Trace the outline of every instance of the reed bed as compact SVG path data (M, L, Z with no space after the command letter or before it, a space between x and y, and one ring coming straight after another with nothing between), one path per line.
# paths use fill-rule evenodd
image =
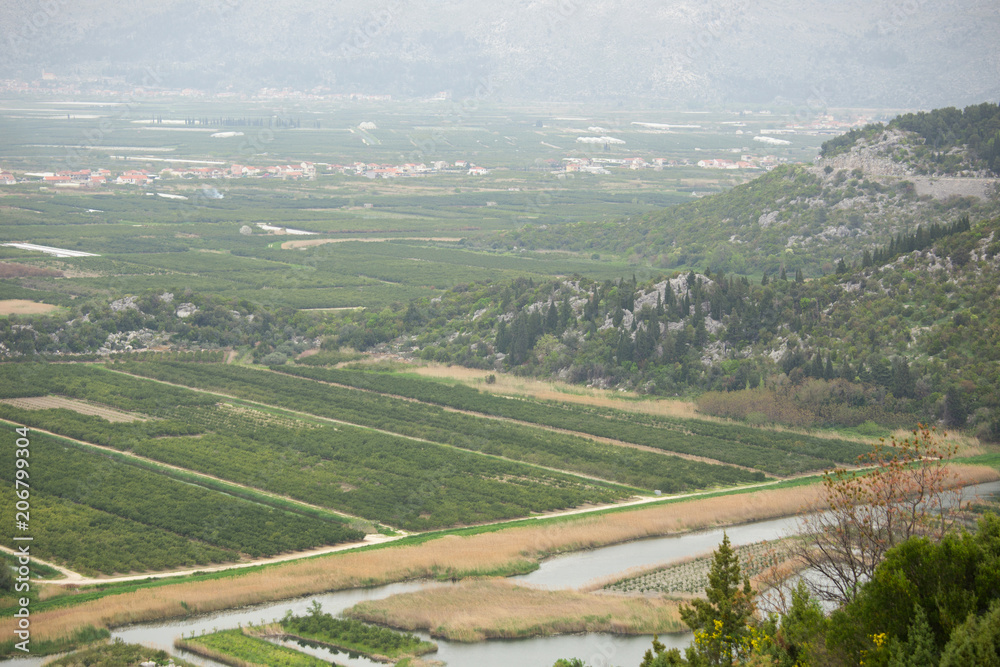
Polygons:
M405 629L429 631L434 636L456 641L481 641L487 639L508 639L582 632L606 632L620 634L646 634L678 632L686 629L679 616L677 601L662 599L605 596L566 590L544 590L515 584L503 579L491 578L465 581L454 587L426 590L392 596L382 600L359 603L344 613L349 617Z
M83 626L112 627L202 613L324 592L423 578L458 578L506 575L530 571L547 555L712 527L737 524L797 514L803 507L822 507L822 486L810 486L774 489L637 507L633 510L600 515L581 515L539 525L529 521L501 530L467 536L448 535L419 544L385 547L374 550L341 552L310 559L279 564L257 571L240 573L226 579L181 583L119 594L32 615L33 640L64 638ZM954 466L966 485L999 478L997 471L979 466ZM12 635L15 618L4 618L0 624L0 631Z

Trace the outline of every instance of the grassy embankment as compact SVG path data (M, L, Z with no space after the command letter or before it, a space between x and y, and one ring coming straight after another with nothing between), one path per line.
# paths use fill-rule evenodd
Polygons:
M271 643L264 639L246 635L241 629L233 629L187 639L177 639L174 644L176 648L182 649L234 667L257 667L262 664L271 667L329 667L328 662L293 649Z
M255 636L300 640L340 650L361 653L378 662L395 662L400 659L436 652L438 648L436 644L421 640L418 636L408 633L402 633L383 627L374 626L352 619L340 619L320 612L318 602L313 602L316 606L306 616L286 616L281 622L246 628L245 633Z
M791 515L821 500L822 488L804 479L761 490L728 491L687 499L669 500L636 509L631 508L537 521L533 520L414 536L386 545L232 573L144 585L135 584L91 594L87 600L72 606L64 599L33 611L33 639L55 640L88 626L100 628L179 617L316 593L421 578L457 578L499 576L532 571L541 559L553 554L705 528ZM965 484L995 480L998 473L989 467L955 467ZM0 625L9 636L13 619L7 617ZM592 610L593 615L607 615L599 605Z

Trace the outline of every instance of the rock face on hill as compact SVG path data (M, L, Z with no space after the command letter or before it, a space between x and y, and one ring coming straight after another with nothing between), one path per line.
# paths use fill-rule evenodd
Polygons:
M263 3L228 0L163 0L157 3L107 3L98 10L86 3L2 3L0 20L4 49L0 49L0 69L10 75L38 77L40 68L60 76L78 74L125 78L135 83L223 90L256 90L264 86L414 96L450 92L454 99L659 100L675 105L789 102L807 112L829 106L934 107L999 97L1000 19L994 0L896 3L799 1L691 0L498 0L481 4L459 0L385 0L368 3L285 0Z
M908 137L906 133L896 130L886 132L876 140L869 142L859 142L848 151L832 157L818 159L811 171L818 173L829 167L835 171L860 169L866 177L873 178L896 177L908 177L913 175L914 170L901 162L893 159L893 155L904 148L907 144Z
M707 267L712 271L776 274L801 270L807 278L831 273L839 262L859 262L866 250L889 243L900 234L912 234L919 227L948 224L965 217L976 220L996 217L1000 211L1000 179L994 165L1000 164L1000 107L991 102L960 109L950 108L901 116L887 125L873 124L824 142L822 156L814 164L782 166L750 182L710 197L664 209L635 220L608 222L584 222L543 227L527 226L502 234L499 242L518 248L613 252L645 260L664 269Z

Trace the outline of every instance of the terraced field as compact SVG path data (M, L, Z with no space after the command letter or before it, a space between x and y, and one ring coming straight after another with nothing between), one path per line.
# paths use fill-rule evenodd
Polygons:
M165 361L103 364L9 364L0 366L0 419L74 440L75 444L39 433L32 465L37 467L34 491L47 509L44 523L52 536L45 555L58 563L90 573L153 570L258 557L359 538L336 513L411 531L490 522L622 500L642 493L691 491L763 480L762 474L729 465L683 459L667 451L613 445L585 432L590 424L620 430L620 418L612 414L595 415L524 402L455 392L431 395L436 383L397 385L409 399L375 393L361 382L368 375L339 374L328 379L354 379L351 387L257 369L220 364ZM134 542L108 539L112 551L79 547L103 536L101 525ZM474 411L459 412L445 405L480 398L487 400ZM578 434L555 432L551 425L573 418ZM522 403L519 422L493 408ZM138 544L145 534L158 555L151 559ZM649 425L674 434L675 424Z

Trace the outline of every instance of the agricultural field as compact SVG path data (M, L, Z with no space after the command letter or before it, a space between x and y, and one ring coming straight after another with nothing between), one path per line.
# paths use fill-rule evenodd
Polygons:
M39 396L37 397L11 398L0 401L17 408L32 410L48 410L67 409L85 415L96 416L110 422L121 422L144 421L145 417L140 415L127 413L109 408L59 396Z
M0 419L53 433L35 435L32 465L36 506L43 507L44 557L87 574L150 571L259 558L360 539L356 526L372 530L379 525L416 531L504 520L592 504L605 504L656 491L677 493L764 481L768 460L788 459L796 470L816 469L817 461L799 435L778 433L768 440L743 427L690 420L627 416L609 410L581 409L500 397L420 379L400 377L396 395L373 392L394 377L367 372L304 367L296 369L316 379L237 365L170 361L121 361L108 364L7 364L0 367ZM757 447L756 469L726 462L744 447ZM673 453L686 438L701 458L684 458ZM815 439L836 452L837 441Z
M247 635L240 629L215 632L186 639L182 638L175 641L174 647L213 659L224 664L240 667L247 665L267 665L271 667L328 667L330 663L290 648L274 644L264 639Z
M364 534L338 521L322 521L204 488L90 449L74 446L66 441L35 432L32 438L30 477L37 555L86 574L108 574L163 570L270 556L285 552L298 551L360 539ZM13 488L4 488L4 501L13 505ZM13 453L5 450L2 459L13 470Z
M192 371L193 364L177 366L162 364L163 375L201 387L212 386L237 398L261 401L236 408L221 395L183 388L94 367L16 364L0 367L7 397L56 394L157 417L143 422L117 423L67 410L26 410L0 403L0 418L224 480L251 489L258 489L354 516L411 530L504 519L592 503L610 502L633 495L637 490L601 480L592 480L563 472L574 467L550 468L462 449L405 433L401 435L370 425L371 407L355 399L359 412L334 404L341 398L317 382L221 365L204 375ZM121 368L154 372L161 364L121 364ZM474 436L438 428L439 440ZM299 384L289 387L273 384L280 380ZM212 385L214 376L226 381Z
M175 657L162 650L154 649L138 644L128 644L118 640L107 644L99 644L56 659L46 664L52 667L76 667L80 665L131 665L146 662L165 667L172 665L179 667L194 667L193 663Z
M658 567L605 585L599 590L632 595L640 594L647 595L661 594L669 596L679 594L697 595L703 592L708 585L708 575L712 560L712 555L707 555L662 567ZM751 578L758 576L774 566L782 564L791 554L788 540L761 542L735 547L734 551L739 561L742 575Z
M281 367L281 372L385 394L390 394L450 408L609 438L675 453L700 456L735 465L740 465L776 475L785 475L826 469L838 464L851 464L867 450L863 444L786 432L762 432L751 427L692 419L674 419L649 415L626 414L612 409L509 399L460 385L449 385L395 373L378 373L350 369L314 368L311 364L307 367Z
M99 255L84 257L53 257L38 251L0 246L0 299L25 301L63 306L66 300L102 296L110 300L148 290L205 293L301 309L351 307L379 309L396 302L435 297L444 289L477 280L581 274L604 280L651 273L649 267L624 254L499 252L490 246L493 234L522 226L586 220L623 221L741 183L762 171L701 169L693 164L704 157L738 159L746 154L789 161L814 156L823 136L796 135L786 147L755 144L743 132L783 126L788 116L739 117L725 112L694 117L682 113L553 107L527 111L488 106L456 115L449 104L430 104L417 111L405 104L274 107L268 104L241 103L221 104L134 99L126 113L112 107L78 105L69 113L57 102L41 100L0 103L0 157L2 168L31 174L70 169L143 169L155 175L167 166L297 164L306 161L316 165L315 180L161 178L148 186L108 185L91 190L48 187L42 181L5 187L0 205L0 243L31 243ZM447 169L415 177L373 180L329 167L353 164L447 163ZM606 174L566 173L567 159L619 160L634 158L665 160L671 166L634 170L614 168ZM601 146L576 140L594 133L587 126L605 128L622 142ZM482 165L489 173L473 177L455 162ZM212 137L216 129L236 123L240 136ZM648 125L651 121L684 124L687 129L670 131ZM285 227L318 235L303 240L280 233ZM360 123L373 123L378 129L359 129Z
M289 613L280 622L280 631L297 639L304 639L377 658L380 661L397 661L404 657L413 657L437 651L437 647L434 643L424 641L410 633L402 633L386 628L368 624L348 618L342 619L323 612L316 601L308 614L303 616L293 616Z
M462 414L389 396L372 394L274 373L232 366L203 366L168 364L124 364L115 364L116 369L180 384L228 393L248 399L307 411L311 414L487 454L553 468L559 468L651 490L680 491L720 484L763 481L763 475L738 469L598 443L576 436L540 431L529 426Z

